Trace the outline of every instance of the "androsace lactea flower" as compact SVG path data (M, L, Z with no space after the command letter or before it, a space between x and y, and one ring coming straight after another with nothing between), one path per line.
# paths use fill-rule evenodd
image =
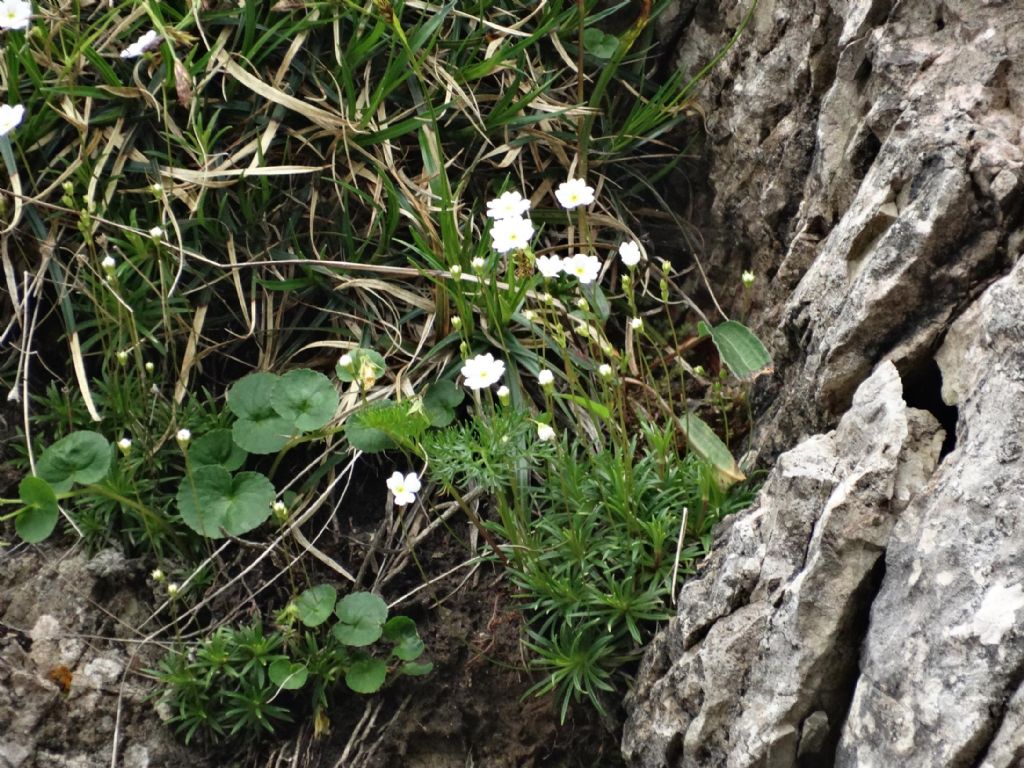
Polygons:
M487 202L487 216L497 220L522 217L530 210L530 201L526 199L517 191L507 191L497 198Z
M0 136L6 135L21 123L23 119L25 110L23 105L0 105Z
M404 475L400 472L396 471L386 482L388 488L394 495L396 504L400 506L404 506L412 503L415 499L416 494L421 488L421 483L417 473L411 473Z
M27 28L30 22L32 14L32 8L31 3L26 0L0 0L0 28L20 30Z
M471 389L476 390L487 388L500 380L505 370L504 362L495 359L491 353L474 356L466 361L460 372L465 380L465 386Z
M535 263L538 271L546 278L556 278L563 270L563 260L557 256L542 255L537 257Z
M121 51L120 56L123 59L137 58L156 44L159 40L158 34L153 30L149 30L140 37L125 49Z
M563 269L567 274L575 276L581 284L588 284L594 282L598 277L600 270L600 262L596 257L584 254L577 254L566 259L563 263Z
M561 183L555 191L555 195L561 206L569 210L581 206L587 206L593 203L595 199L595 190L586 184L585 179L572 179Z
M522 217L512 217L500 219L495 221L490 231L494 248L500 253L506 253L512 250L528 247L534 232L534 227L529 219Z
M634 240L622 244L619 249L619 254L622 261L625 266L630 267L636 266L641 260L642 256L641 250L638 242Z
M550 441L555 439L556 435L555 430L550 425L543 423L538 423L537 432L538 439L542 441Z
M554 375L552 371L548 369L543 369L538 373L537 380L541 386L548 386L554 383Z

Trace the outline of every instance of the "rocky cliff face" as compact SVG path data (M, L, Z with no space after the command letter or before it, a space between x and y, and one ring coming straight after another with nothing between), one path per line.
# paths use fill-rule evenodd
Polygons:
M773 470L756 506L720 534L716 555L681 595L679 616L651 647L632 698L623 751L633 765L706 767L931 766L1024 766L1024 420L1018 406L1024 393L1024 267L1021 263L1024 88L1024 7L1014 2L762 0L738 45L706 85L710 192L705 213L710 268L723 276L751 268L761 277L755 321L775 354L779 373L759 394L762 412L754 442L757 457ZM681 67L706 59L737 25L747 6L682 3L676 16Z

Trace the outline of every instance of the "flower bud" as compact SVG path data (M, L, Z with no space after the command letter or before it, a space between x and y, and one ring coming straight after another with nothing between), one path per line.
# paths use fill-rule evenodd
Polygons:
M127 437L123 437L117 441L117 446L121 453L126 456L130 453L132 446L132 440Z
M744 288L748 289L752 286L756 279L754 273L750 271L744 271L741 276L741 280L743 284Z
M638 317L635 317L630 320L630 325L631 329L638 332L642 330L644 326L644 322L642 318Z
M191 439L191 431L185 428L177 430L176 436L176 440L179 446L183 449L188 445Z
M451 324L454 330L459 331L463 324L461 317L457 316L451 317Z
M510 399L510 391L507 385L503 385L498 388L496 393L498 397L500 403L505 406L509 405Z

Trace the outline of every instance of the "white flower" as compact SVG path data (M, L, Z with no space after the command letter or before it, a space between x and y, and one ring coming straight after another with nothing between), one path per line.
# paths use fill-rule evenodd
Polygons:
M753 272L749 271L744 271L741 276L741 280L745 288L750 288L755 281L755 276Z
M165 578L165 573L159 568L157 568L152 571L150 575L152 579L156 582L162 582Z
M27 28L30 22L32 14L32 8L31 3L24 0L3 0L0 3L0 28L7 29L23 29Z
M523 312L523 318L529 322L533 322L536 318L536 313L532 310L528 309Z
M144 368L147 374L152 375L155 370L155 365L152 361L148 361L144 364Z
M555 439L556 435L555 430L550 425L543 423L538 423L537 428L537 435L539 440L544 441L550 441Z
M636 266L641 261L642 255L639 243L634 240L620 244L619 253L622 263L628 267Z
M125 437L123 437L117 441L117 446L124 454L128 454L132 447L132 439Z
M150 236L155 239L159 239L163 237L164 231L160 226L153 226L149 231Z
M497 389L496 393L499 399L503 404L507 404L509 400L510 396L510 390L506 385L502 385Z
M120 56L123 59L137 58L156 44L159 40L158 34L153 30L149 30L140 37L125 49L121 51Z
M280 521L285 521L287 518L287 507L281 500L275 500L271 506L271 510L274 516Z
M177 597L180 591L179 585L175 583L169 583L166 588L169 598L173 599Z
M349 369L352 367L354 362L351 354L346 353L341 355L338 362L338 366L343 369Z
M10 132L22 122L25 110L23 105L0 105L0 136L4 136Z
M124 365L128 362L128 352L125 350L119 350L114 354L119 364Z
M604 363L599 366L598 370L600 377L607 378L611 377L612 373L612 369L610 365L606 363Z
M497 220L524 216L530 208L530 201L526 199L517 191L507 191L497 198L487 202L487 216Z
M478 355L466 361L460 372L465 380L465 387L476 390L486 388L499 381L504 373L505 367L503 362L495 359L492 354Z
M522 217L512 217L496 220L492 226L490 232L494 249L501 253L506 253L512 250L528 247L534 232L533 224L529 219Z
M571 179L560 184L555 191L555 195L559 203L566 209L571 209L592 204L595 200L594 189L586 184L585 179Z
M474 270L479 271L483 270L485 266L485 259L479 256L472 259L471 264Z
M553 384L554 380L554 375L552 371L548 369L542 369L537 376L538 383L542 386L549 386Z
M557 256L551 256L543 255L536 258L536 266L538 271L546 278L556 278L563 270L563 259Z
M577 254L566 259L563 264L563 268L566 274L575 276L581 284L588 284L594 282L597 278L599 274L601 265L597 257L584 254Z
M403 476L401 472L396 471L386 482L388 488L394 495L396 504L400 506L404 506L412 503L415 499L415 495L421 488L421 482L416 473L410 473Z
M450 269L450 273L453 277L457 278L461 276L463 271L461 266L455 263Z
M631 319L630 323L630 327L635 331L641 331L644 325L642 318L636 317Z
M101 267L106 271L110 272L114 270L116 265L115 259L111 255L106 255L101 262Z
M191 431L185 428L177 430L176 436L176 440L179 445L183 447L188 444L191 439Z

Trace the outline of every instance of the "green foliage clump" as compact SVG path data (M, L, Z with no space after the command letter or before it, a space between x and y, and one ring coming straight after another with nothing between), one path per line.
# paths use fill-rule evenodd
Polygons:
M365 592L352 593L337 601L336 589L327 583L308 588L277 615L279 629L266 629L259 620L245 627L221 627L197 644L184 646L168 653L153 673L163 688L161 699L171 709L170 721L189 743L197 737L216 744L275 734L282 725L293 722L296 711L312 710L315 723L323 723L336 685L342 681L353 693L372 694L384 685L389 674L426 675L433 665L417 661L425 649L412 620L401 615L387 619L388 607L379 596ZM386 652L371 653L369 648L383 639Z

